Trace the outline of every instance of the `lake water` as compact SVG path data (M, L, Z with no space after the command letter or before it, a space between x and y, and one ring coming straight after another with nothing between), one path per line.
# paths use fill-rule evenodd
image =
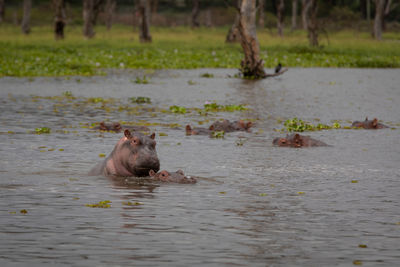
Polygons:
M282 76L258 81L247 81L230 77L237 72L232 69L166 70L151 72L136 71L110 74L102 77L40 78L0 78L0 266L194 266L351 266L361 264L365 266L397 266L400 260L400 69L309 69L291 69ZM104 120L128 122L147 125L156 133L157 149L162 169L173 171L181 169L188 175L199 177L196 185L184 184L120 183L101 176L87 176L88 171L101 159L100 154L109 154L123 134L94 131L87 126ZM271 146L273 138L286 135L275 130L284 128L283 120L296 117L314 123L332 124L337 119L342 126L350 126L353 120L364 120L367 115L371 119L375 117L392 128L380 130L339 129L303 133L331 145L327 147L292 149ZM185 136L185 124L204 127L221 118L233 120L252 119L255 125L251 132L227 133L222 140L205 136ZM190 108L202 108L205 101L215 101L220 105L245 104L247 111L209 113L206 117ZM151 97L152 104L133 104L128 98L140 96ZM185 106L191 113L177 114L167 112L172 105ZM85 205L110 200L111 208L92 208ZM35 128L51 127L51 134L35 134ZM135 79L144 75L150 80L150 84L135 84ZM203 73L214 73L214 78L200 78ZM75 98L64 96L63 92L70 92Z

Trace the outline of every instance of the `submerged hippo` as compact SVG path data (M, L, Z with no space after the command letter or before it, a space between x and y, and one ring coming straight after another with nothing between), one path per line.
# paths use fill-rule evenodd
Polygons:
M212 124L209 128L209 130L214 131L234 132L235 131L250 131L250 129L253 125L252 122L246 122L242 120L231 122L228 120L225 120L221 121L217 121Z
M150 131L150 129L144 126L138 126L122 125L118 122L107 124L103 121L104 122L100 122L99 126L93 128L96 129L97 129L101 131L109 131L118 133L121 132L126 129L133 131Z
M152 179L163 182L171 182L176 183L191 184L195 183L198 181L194 178L189 176L185 176L183 171L181 170L175 171L177 172L172 172L172 173L165 170L163 170L157 173L155 171L151 170L150 169L149 174L149 175Z
M276 138L273 140L273 144L276 145L284 147L293 147L297 148L302 147L323 146L328 146L327 144L321 141L314 139L309 136L303 136L299 134L295 134L287 135L286 138Z
M376 129L389 128L389 127L381 123L379 123L377 118L375 118L372 120L368 120L368 117L366 117L365 121L359 122L361 121L355 121L352 123L352 127L358 127L368 129Z
M206 128L194 127L193 129L190 125L186 125L186 135L211 135L212 133L212 131Z
M159 171L160 164L157 156L156 149L155 133L149 136L144 135L136 132L131 133L127 128L124 132L124 136L118 142L109 156L105 160L94 167L89 173L89 175L98 175L103 174L107 176L125 176L123 177L135 176L139 177L148 176L150 170Z

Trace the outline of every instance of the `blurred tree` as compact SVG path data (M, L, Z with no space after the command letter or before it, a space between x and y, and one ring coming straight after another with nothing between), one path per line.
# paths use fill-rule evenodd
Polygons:
M4 20L5 12L5 0L0 0L0 22L1 24Z
M240 35L241 45L243 49L244 54L244 58L241 63L241 72L245 78L253 78L257 79L266 77L266 73L264 72L263 61L260 57L259 52L259 45L256 33L256 0L242 0L239 11L240 17L238 27Z
M292 22L291 29L292 31L296 29L297 27L297 6L298 0L292 0Z
M310 0L310 1L307 18L308 35L309 41L311 46L318 46L318 27L317 20L318 0Z
M258 21L259 27L264 28L265 22L265 0L259 0L259 7L258 5L259 13L259 19Z
M199 10L200 12L199 5L199 0L192 0L192 11L191 24L192 28L199 27L200 25L199 20L198 22Z
M24 0L23 5L23 17L21 27L23 33L25 34L29 34L31 30L30 27L30 17L31 13L32 1L30 0Z
M93 27L96 25L97 18L100 11L104 3L104 0L83 0L83 16L84 24L83 33L86 38L93 38L95 34Z
M375 0L375 16L373 30L373 35L375 39L380 40L382 39L382 33L384 25L384 18L386 14L386 10L388 14L389 13L390 7L390 0ZM387 9L386 7L387 4Z
M64 28L66 24L65 4L64 0L53 0L53 7L55 11L54 31L56 40L63 39L64 39Z
M139 2L139 6L138 8L140 16L140 21L139 34L140 42L152 42L152 38L150 34L150 0L140 0Z
M308 29L307 22L307 17L308 11L310 7L310 0L302 0L302 9L301 13L302 17L302 25L304 30L306 30Z
M279 0L277 3L276 9L277 11L277 27L279 36L283 37L284 19L284 0Z
M233 23L228 32L225 42L229 43L238 42L240 39L240 34L238 30L238 27L240 19L240 12L238 12L235 17L234 23ZM241 0L236 0L236 3L235 8L239 10L241 5Z
M107 30L110 30L112 26L114 13L115 13L116 5L116 0L107 0L105 5L106 19L106 24Z

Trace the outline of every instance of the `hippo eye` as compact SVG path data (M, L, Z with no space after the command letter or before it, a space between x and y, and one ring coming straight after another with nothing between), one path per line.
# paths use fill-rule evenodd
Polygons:
M139 138L135 137L133 137L131 141L132 144L135 145L139 145L140 143L140 142Z

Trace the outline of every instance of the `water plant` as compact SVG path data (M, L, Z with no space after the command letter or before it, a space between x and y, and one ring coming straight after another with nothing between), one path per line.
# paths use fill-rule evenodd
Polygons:
M181 106L173 105L174 106L170 106L169 110L173 113L185 114L186 112L186 108Z
M111 206L112 205L108 204L112 202L109 200L105 200L103 201L99 201L98 203L92 204L85 204L85 206L93 208L110 208Z
M309 123L295 117L296 118L286 120L284 123L285 128L286 126L286 131L290 132L294 132L315 131L320 130L335 129L339 129L342 127L341 126L338 122L334 122L332 125L328 125L320 123L316 125Z
M132 103L136 103L140 104L147 103L151 103L151 99L148 97L144 97L140 96L138 97L131 97L130 99Z
M49 134L51 131L51 129L47 127L42 127L40 128L36 128L35 131L36 134Z

